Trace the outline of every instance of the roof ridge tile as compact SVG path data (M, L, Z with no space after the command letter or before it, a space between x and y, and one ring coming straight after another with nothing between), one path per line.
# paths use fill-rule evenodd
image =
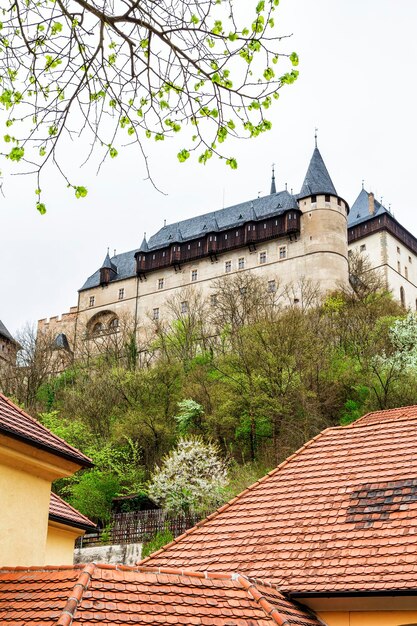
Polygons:
M85 590L87 589L96 567L95 563L87 563L84 567L72 590L72 595L70 595L63 610L62 611L57 623L57 626L71 626L74 619L77 608L82 599Z

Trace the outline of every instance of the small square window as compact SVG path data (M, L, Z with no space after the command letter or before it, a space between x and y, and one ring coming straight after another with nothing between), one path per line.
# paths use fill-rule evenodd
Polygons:
M198 246L200 249L201 245L201 241L198 242Z
M124 288L120 288L119 291L118 299L120 300L124 299L125 292Z
M317 202L317 198L316 195L312 195L311 198L311 203L315 203Z
M225 271L226 273L230 273L232 269L232 262L230 261L226 261L225 264Z
M90 296L89 301L89 307L93 307L95 304L95 296Z
M276 291L276 282L275 280L271 280L269 281L268 282L268 292L273 293Z
M341 206L341 199L339 198L338 197L337 202L338 206Z
M279 249L279 258L281 259L285 259L287 256L287 250L286 246L280 246Z
M330 203L330 195L325 195L325 201L326 203Z
M360 252L362 252L366 250L366 244L362 244L361 246L360 244Z
M182 303L181 301L181 313L185 314L188 313L188 303L187 301L183 301Z
M405 278L408 279L408 269L406 265L404 268Z
M242 257L238 259L238 269L240 270L244 269L245 265L245 259L246 258Z
M266 263L267 261L267 255L266 251L264 251L259 253L259 263L262 264Z
M401 254L400 246L399 248L397 245L397 253L400 254Z
M159 278L158 281L158 289L160 290L164 288L164 278Z
M238 237L239 235L239 231L236 231L235 236Z
M153 311L153 320L157 321L158 319L159 321L159 308L154 308Z
M224 240L227 240L228 239L228 235L226 233L224 236Z
M198 272L195 268L193 271L192 269L191 276L191 281L193 282L197 281L198 273Z

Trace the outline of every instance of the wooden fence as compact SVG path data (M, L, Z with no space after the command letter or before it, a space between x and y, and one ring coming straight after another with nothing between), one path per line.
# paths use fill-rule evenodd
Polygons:
M161 510L157 510L137 511L113 514L111 520L109 528L105 529L100 529L95 532L87 534L77 540L76 548L85 547L96 544L113 544L140 543L150 540L157 532L168 530L176 537L183 533L209 514L209 512L197 514L177 515L168 514Z

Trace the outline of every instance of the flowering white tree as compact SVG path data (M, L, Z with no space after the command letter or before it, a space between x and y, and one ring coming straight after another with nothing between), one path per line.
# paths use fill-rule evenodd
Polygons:
M181 513L195 513L202 512L220 505L222 501L222 491L227 482L227 463L221 458L218 446L212 443L205 443L201 437L188 437L180 439L176 447L165 457L161 466L157 468L152 477L149 487L149 496L168 512Z
M390 344L388 351L386 349L380 354L374 356L371 361L371 369L378 382L378 386L373 386L376 395L381 409L386 407L390 390L394 382L400 378L403 373L417 368L417 315L410 311L405 318L395 320L389 329L388 336Z

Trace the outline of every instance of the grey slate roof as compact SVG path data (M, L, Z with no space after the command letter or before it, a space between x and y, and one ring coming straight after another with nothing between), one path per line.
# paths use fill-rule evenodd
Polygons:
M16 343L15 339L13 337L2 322L0 319L0 336L2 336L10 341L14 343Z
M59 333L55 338L53 342L52 348L56 350L61 350L61 349L69 352L71 351L67 337L64 333Z
M135 253L145 251L150 251L166 247L173 243L177 243L197 238L210 232L217 232L240 226L245 223L251 221L279 215L290 209L298 209L296 198L286 190L277 193L195 217L162 227L157 233L150 238L148 242L144 239L139 249L123 253L112 257L109 261L115 266L117 273L115 280L121 280L136 275ZM80 292L100 285L100 271L98 270L91 275L80 289Z
M258 219L279 215L288 209L299 209L295 197L285 190L281 192L241 203L230 207L184 220L178 223L165 226L149 239L148 244L149 250L162 248L174 242L191 240L210 232L217 232L240 226L245 223L254 219L253 211Z
M297 197L301 198L318 194L324 194L337 195L337 193L321 155L317 147L316 147L313 153L301 190Z
M127 278L135 275L136 269L135 257L133 256L140 250L137 249L116 255L111 258L111 262L117 267L117 280ZM99 269L88 278L79 291L81 291L95 287L100 286L100 271Z
M379 202L375 199L374 201L375 205L375 212L373 216L369 212L369 193L363 188L351 208L348 218L348 228L371 219L377 215L380 215L384 213L388 213L388 210Z

